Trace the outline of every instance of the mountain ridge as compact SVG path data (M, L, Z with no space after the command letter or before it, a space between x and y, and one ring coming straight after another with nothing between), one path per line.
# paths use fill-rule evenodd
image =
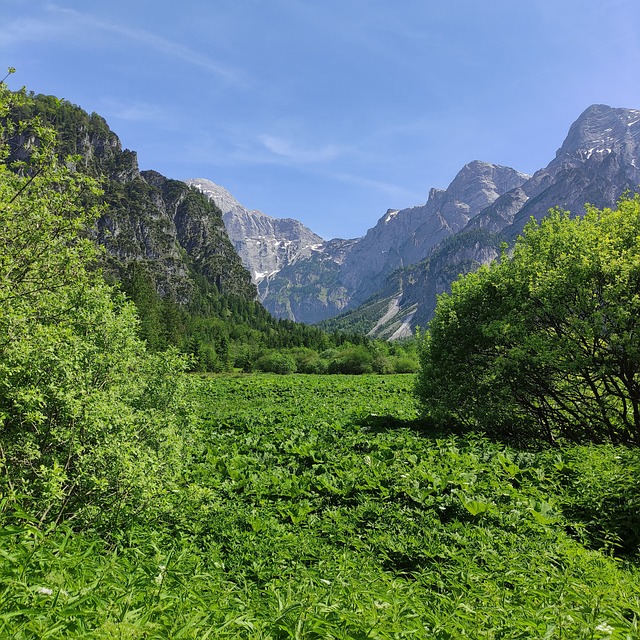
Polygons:
M277 317L349 329L351 325L330 320L346 313L353 322L357 309L364 304L361 314L371 318L365 324L369 333L386 337L406 335L409 328L426 325L433 312L438 294L448 290L456 276L496 259L502 242L512 243L532 217L538 220L556 205L578 215L587 202L598 207L613 206L624 191L637 189L640 182L640 110L595 104L586 108L570 127L564 140L549 163L529 176L514 169L477 160L468 163L459 171L446 189L430 188L427 203L399 210L389 208L362 237L346 240L337 238L316 244L307 252L300 252L257 280L259 298L267 309ZM372 313L372 304L377 310L378 316Z
M299 222L297 226L289 219L272 218L258 211L248 211L225 189L206 179L188 179L187 184L197 187L221 209L228 233L245 266L252 272L261 302L274 316L309 323L314 323L360 305L384 285L384 279L396 269L422 260L435 243L459 230L473 217L507 190L526 181L530 177L508 167L475 160L461 168L447 189L431 189L426 204L399 210L388 210L363 237L351 239L334 238L325 242Z
M397 312L376 335L387 338L412 308L411 325L425 327L434 312L438 294L449 291L452 283L461 273L466 273L494 260L499 256L501 243L512 244L531 218L539 220L554 206L566 209L575 215L581 213L587 203L599 208L612 207L625 192L637 190L640 184L640 110L614 108L604 105L592 105L585 110L571 126L563 143L547 166L535 172L528 181L502 195L469 222L464 229L434 246L426 259L391 275L379 295L397 300ZM352 314L342 322L335 319L325 326L342 329L359 322L358 315L367 315L367 307L376 303L375 297L357 313Z
M103 200L107 207L91 232L98 243L106 249L103 267L110 278L125 283L129 281L133 271L142 269L158 294L179 304L186 304L192 297L202 277L220 293L235 295L252 300L257 297L257 291L229 240L220 210L198 191L177 180L170 179L155 171L140 171L135 151L122 148L121 141L100 115L87 113L79 107L65 100L41 94L32 94L19 107L15 107L8 115L12 120L30 122L35 116L58 132L57 153L63 160L70 155L77 156L75 169L100 180L104 193ZM9 164L17 160L28 160L33 148L38 144L37 132L27 128L10 140Z

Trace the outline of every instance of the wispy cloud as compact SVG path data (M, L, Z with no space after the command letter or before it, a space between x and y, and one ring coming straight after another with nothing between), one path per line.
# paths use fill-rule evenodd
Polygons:
M408 198L418 202L425 196L421 193L416 193L398 185L383 181L368 178L348 173L336 173L329 176L339 181L372 189L398 199L404 200Z
M362 166L361 153L353 147L342 144L327 144L318 146L304 145L285 137L265 134L252 137L239 134L228 137L216 137L209 133L199 134L197 140L192 138L185 148L185 152L180 156L207 166L242 167L265 165L279 165L296 168L305 173L319 177L330 182L339 182L360 187L389 196L395 201L406 201L421 202L425 193L410 190L397 184L368 177L344 170L346 157L351 165L354 158L357 165Z
M248 81L243 73L220 62L209 56L184 45L146 30L132 27L102 19L94 15L62 7L51 2L44 7L49 17L24 19L6 23L0 33L0 44L7 46L26 41L40 41L66 39L72 34L87 34L95 31L114 34L150 49L204 70L236 85L247 85Z
M131 121L156 122L165 122L168 118L166 111L159 106L143 102L133 102L127 103L112 99L103 99L103 103L109 116L123 120Z
M67 24L63 21L56 22L39 18L20 18L18 19L10 19L3 24L3 28L0 31L0 46L9 47L24 42L40 42L61 39L68 36L72 31L72 25Z
M270 135L260 135L259 140L263 147L278 159L294 164L309 164L330 162L345 154L349 148L334 144L329 144L314 148L303 148L295 144L292 140L281 137Z

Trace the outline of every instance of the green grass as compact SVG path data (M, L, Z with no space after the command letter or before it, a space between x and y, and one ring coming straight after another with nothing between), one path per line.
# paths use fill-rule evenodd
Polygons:
M198 425L191 445L193 461L183 489L154 522L135 523L122 532L73 532L68 526L45 531L6 510L0 543L0 638L378 638L639 638L640 586L631 537L619 538L634 525L634 457L610 447L574 448L561 452L515 450L475 435L434 434L418 418L412 395L413 376L260 376L192 378L190 402ZM607 469L607 485L597 481Z

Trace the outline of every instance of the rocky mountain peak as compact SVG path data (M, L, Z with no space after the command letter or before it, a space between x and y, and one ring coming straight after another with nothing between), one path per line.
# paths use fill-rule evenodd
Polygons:
M587 108L572 125L563 144L557 153L554 163L562 163L588 160L594 156L602 156L614 152L622 156L622 160L630 162L637 158L640 147L640 111L632 109L620 108L614 108L606 105L596 104Z
M221 186L216 184L210 180L203 178L196 178L194 179L189 179L185 181L188 185L196 188L213 201L223 213L232 211L236 209L241 210L245 210L242 206L231 193Z
M512 168L481 161L475 160L462 167L446 191L448 204L456 205L459 214L461 204L468 221L497 199L501 195L522 184L531 177Z
M274 218L256 210L248 210L233 197L227 190L207 179L198 178L185 180L187 184L196 188L200 191L221 210L224 223L228 234L245 267L250 271L253 281L257 284L303 256L308 256L321 247L324 240L298 221L290 218Z

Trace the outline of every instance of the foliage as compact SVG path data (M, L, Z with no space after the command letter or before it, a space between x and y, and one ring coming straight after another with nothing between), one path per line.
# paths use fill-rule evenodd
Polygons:
M283 374L290 374L296 372L296 362L292 355L276 351L272 351L262 356L256 361L255 365L258 370L270 373Z
M373 370L373 356L371 352L362 346L354 346L338 352L329 365L329 372L335 374L335 373L348 374L358 374L371 373Z
M61 165L55 156L55 133L36 121L16 123L4 117L14 104L23 104L24 93L11 93L0 84L0 156L8 157L7 140L28 130L37 133L29 160L0 165L0 336L0 472L0 492L26 508L42 522L69 519L112 527L162 501L182 469L180 422L174 399L180 385L173 379L184 365L176 355L149 356L137 335L138 323L133 306L104 284L95 266L96 248L85 236L99 210L86 206L99 194L94 180L74 173L72 161Z
M572 520L584 523L580 530L584 542L592 547L623 555L637 555L640 548L640 451L636 448L613 447L609 445L596 447L590 445L577 447L565 452L557 459L556 464L565 489L565 511Z
M557 453L520 451L473 435L458 437L426 430L411 400L411 376L254 376L191 377L187 395L200 424L191 445L191 466L183 488L147 522L125 526L109 546L90 532L75 533L64 527L45 531L5 507L0 539L0 635L10 637L253 638L525 638L530 637L605 638L637 637L640 612L640 584L636 567L583 546L581 498L572 491L596 478L580 461L584 447ZM589 463L601 468L623 449L593 447ZM614 484L611 494L625 488Z
M383 372L415 357L415 345L329 339L319 331L261 322L249 303L203 287L197 300L203 313L191 315L155 299L144 270L130 273L133 296L152 313L140 324L133 304L103 281L95 266L95 248L83 239L96 214L96 183L75 173L73 162L59 164L51 148L56 136L36 121L22 124L4 119L9 102L25 99L0 85L0 155L8 137L37 130L30 157L0 167L0 325L6 338L0 348L0 636L18 638L381 638L632 638L640 633L640 583L638 579L638 462L636 453L614 445L566 448L561 454L520 450L471 434L457 436L437 431L433 422L420 420L412 398L413 376L271 375L184 376L185 360L172 353L149 353L140 333L157 349L191 331L190 352L209 367L228 366L232 358L286 364L287 368L340 367ZM223 320L246 315L251 321L235 324ZM171 330L161 330L161 317L170 319ZM223 316L207 315L206 310L218 306Z
M374 372L381 374L404 373L415 373L418 367L417 354L417 346L415 341L406 341L402 344L396 343L387 343L376 340L370 340L363 344L355 345L348 341L336 348L326 349L320 352L310 348L298 347L287 349L256 349L251 355L245 351L236 360L236 365L246 372L257 371L277 373L338 374L351 374L360 375Z
M588 208L585 216L572 218L565 212L554 210L539 224L532 220L516 244L512 258L504 254L501 261L457 280L450 295L441 296L428 334L424 339L417 391L427 413L437 420L452 420L493 433L526 438L534 435L552 442L562 437L577 441L640 443L640 196L621 199L616 210Z

